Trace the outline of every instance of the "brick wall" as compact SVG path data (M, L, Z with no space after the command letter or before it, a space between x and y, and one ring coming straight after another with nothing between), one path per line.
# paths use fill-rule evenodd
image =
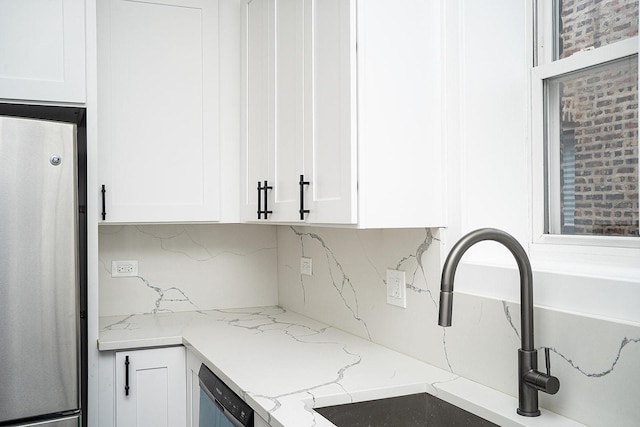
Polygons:
M559 58L565 58L580 50L600 47L638 34L638 0L560 0L560 37L561 35Z
M638 167L638 77L637 56L629 59L605 66L586 74L564 78L560 85L561 101L561 126L563 145L575 153L575 182L573 195L568 191L563 192L568 205L575 203L573 223L568 225L563 232L570 234L639 236ZM584 48L597 47L638 34L638 2L619 0L562 0L560 56L566 57Z

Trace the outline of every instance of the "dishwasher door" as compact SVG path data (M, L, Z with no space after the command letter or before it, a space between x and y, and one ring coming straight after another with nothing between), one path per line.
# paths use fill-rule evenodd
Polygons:
M253 427L253 411L249 405L238 396L202 363L199 373L200 393L199 427Z
M226 416L224 412L224 408L216 401L211 399L207 393L201 388L200 395L199 427L241 427L242 425L236 420L231 419Z

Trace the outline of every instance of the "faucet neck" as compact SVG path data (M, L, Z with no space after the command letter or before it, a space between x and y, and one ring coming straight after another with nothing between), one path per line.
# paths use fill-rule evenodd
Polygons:
M461 258L470 247L479 242L488 240L500 243L510 251L515 259L519 270L520 282L521 326L521 348L526 351L534 350L533 327L533 312L532 269L527 254L517 240L509 234L498 229L486 228L473 231L460 239L451 250L444 264L442 273L440 301L439 324L445 326L451 326L452 300L453 284L456 270Z

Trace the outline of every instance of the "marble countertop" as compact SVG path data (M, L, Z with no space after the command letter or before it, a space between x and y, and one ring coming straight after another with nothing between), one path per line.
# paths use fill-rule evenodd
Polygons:
M253 308L101 317L98 347L100 351L183 345L200 357L205 364L272 426L333 426L329 422L311 408L423 392L429 393L502 426L580 426L580 424L543 409L541 417L527 418L516 415L517 399L428 364L280 307Z

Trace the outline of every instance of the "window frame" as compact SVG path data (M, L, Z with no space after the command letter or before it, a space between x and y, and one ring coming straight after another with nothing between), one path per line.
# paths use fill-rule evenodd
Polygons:
M560 170L560 154L548 156L546 138L547 118L550 112L545 104L545 80L564 75L638 54L639 37L635 36L594 49L577 52L566 58L553 60L557 48L554 44L554 12L557 2L533 1L532 40L534 45L533 66L531 70L531 134L532 224L532 252L546 256L555 253L565 254L564 257L574 254L573 258L587 260L594 256L602 256L623 262L630 257L640 259L640 237L596 236L547 234L548 225L547 221L559 221L560 212L554 219L549 211L549 198L559 196L559 173L554 182L550 182L549 168ZM550 197L546 195L549 186ZM567 246L571 252L560 246Z

